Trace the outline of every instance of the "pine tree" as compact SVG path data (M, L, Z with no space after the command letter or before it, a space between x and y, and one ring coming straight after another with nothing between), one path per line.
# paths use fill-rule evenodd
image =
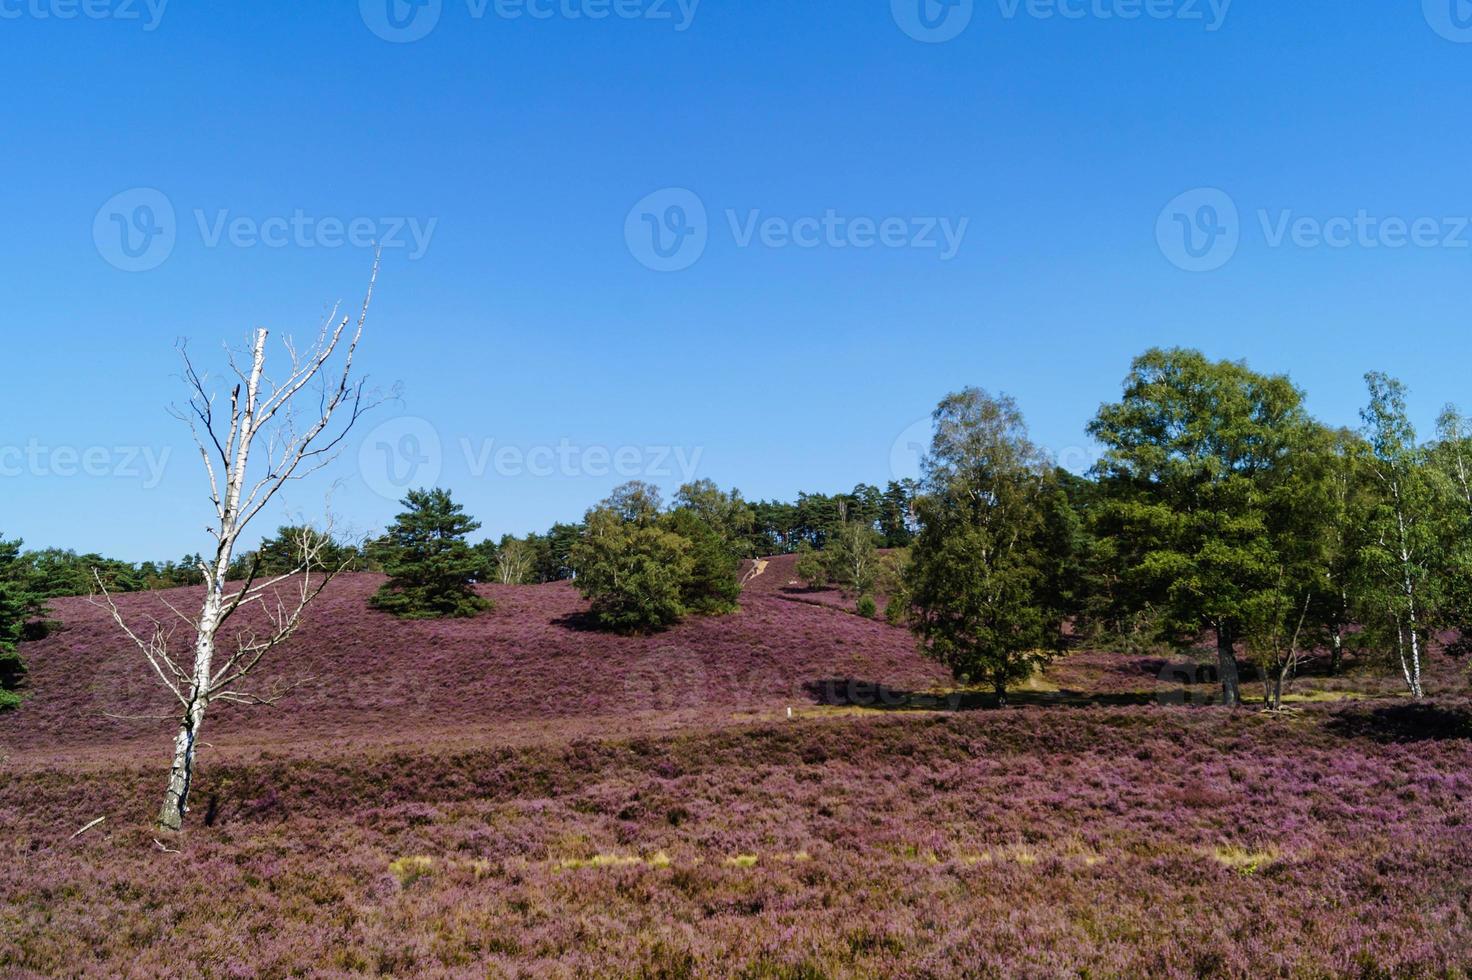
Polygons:
M21 557L21 540L7 541L0 538L0 711L20 704L20 697L15 692L25 678L26 669L18 648L26 633L28 623L45 615L45 609L40 596L31 590L27 566Z
M372 605L406 620L473 616L491 607L490 601L476 594L474 583L483 561L466 542L466 536L481 525L463 512L463 508L452 501L450 493L442 489L410 491L401 503L407 508L375 547L375 554L381 557L390 580L373 596Z

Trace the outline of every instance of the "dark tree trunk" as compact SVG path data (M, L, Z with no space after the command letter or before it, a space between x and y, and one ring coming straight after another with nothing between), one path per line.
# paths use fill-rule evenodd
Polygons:
M999 679L994 680L994 687L996 699L996 707L999 709L1007 707L1007 686L1005 680Z
M1223 703L1228 706L1236 707L1241 705L1238 665L1234 648L1234 639L1228 627L1218 627L1218 663L1219 676L1222 687Z

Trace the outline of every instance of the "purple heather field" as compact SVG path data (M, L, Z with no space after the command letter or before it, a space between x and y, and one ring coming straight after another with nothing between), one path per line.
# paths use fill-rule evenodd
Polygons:
M1183 658L1076 649L994 711L918 655L906 631L854 615L844 596L798 588L784 559L751 580L738 614L689 621L655 638L610 637L585 628L579 596L568 585L487 588L497 609L475 620L400 623L367 607L379 577L355 574L336 581L273 667L272 679L301 684L276 708L220 706L207 722L188 831L161 850L150 823L162 791L171 734L166 702L101 610L79 598L54 603L60 631L28 647L30 697L1 721L0 975L751 976L1466 976L1472 965L1472 717L1463 665L1435 652L1429 674L1430 704L1410 705L1381 665L1352 663L1336 678L1310 664L1283 716L1213 707ZM157 595L126 596L123 611L141 623L160 610Z

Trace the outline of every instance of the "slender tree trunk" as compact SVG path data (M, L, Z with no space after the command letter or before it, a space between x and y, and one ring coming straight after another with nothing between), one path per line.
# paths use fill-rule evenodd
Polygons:
M1218 645L1219 674L1222 687L1223 703L1228 706L1236 707L1241 705L1238 664L1234 648L1234 640L1229 627L1217 626Z
M180 728L175 740L174 756L164 801L159 814L158 823L160 828L172 832L181 831L184 816L188 808L188 799L191 786L196 746L205 706L203 700L196 698L189 707L180 723Z
M1421 663L1418 630L1419 626L1416 599L1417 594L1412 574L1412 556L1408 541L1408 533L1404 513L1401 507L1398 486L1395 495L1397 510L1397 521L1402 569L1403 594L1407 604L1409 624L1410 665L1405 664L1404 641L1402 645L1402 664L1413 699L1420 700L1422 696L1421 677Z
M220 564L228 565L228 551L224 551L225 562L217 562L216 585L210 586L203 608L196 642L193 678L188 701L175 741L174 754L168 783L158 822L161 829L173 832L181 830L188 803L198 738L211 692L209 688L215 645L215 636L223 609L223 600L220 589L224 581L224 572L218 569Z
M1331 637L1331 650L1330 671L1333 676L1339 674L1342 665L1343 649L1343 642L1342 629L1336 628Z
M1406 630L1403 623L1397 625L1397 651L1404 678L1414 697L1415 684L1406 651Z

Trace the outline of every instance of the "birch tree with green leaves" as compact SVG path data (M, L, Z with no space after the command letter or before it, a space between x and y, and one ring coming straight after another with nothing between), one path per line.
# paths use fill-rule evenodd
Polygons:
M1026 679L1053 654L1047 630L1055 612L1046 606L1042 584L1045 559L1044 510L1053 469L1031 440L1015 400L970 387L943 400L934 413L936 431L923 467L923 492L917 503L921 529L912 546L904 583L909 605L909 624L926 654L948 667L961 681L986 683L993 689L998 707L1006 704L1009 685Z
M1372 638L1393 649L1411 696L1419 700L1424 694L1422 679L1423 655L1435 614L1438 579L1435 568L1441 553L1438 528L1439 482L1417 442L1415 428L1408 416L1405 385L1379 371L1365 375L1370 401L1361 413L1369 452L1368 466L1378 497L1366 521L1367 541L1361 551L1363 625Z

